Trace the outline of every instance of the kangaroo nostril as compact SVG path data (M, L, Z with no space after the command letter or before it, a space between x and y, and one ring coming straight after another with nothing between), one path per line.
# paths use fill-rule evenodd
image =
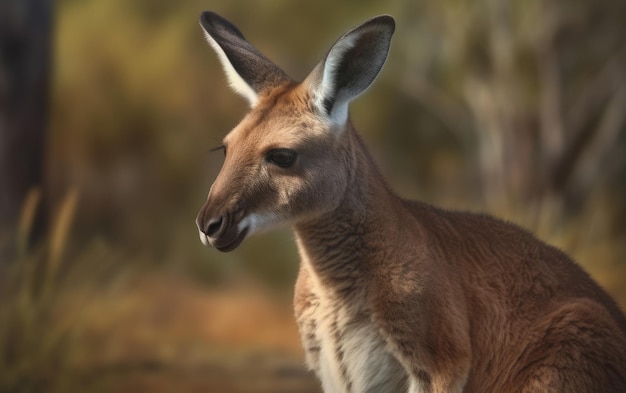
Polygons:
M207 236L212 237L219 231L222 225L223 221L223 219L221 215L220 217L211 220L206 228L205 232Z

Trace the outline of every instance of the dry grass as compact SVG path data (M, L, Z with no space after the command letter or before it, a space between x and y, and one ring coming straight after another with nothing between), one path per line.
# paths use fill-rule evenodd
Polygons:
M146 277L137 277L106 290L94 291L80 285L70 289L60 289L52 296L26 304L18 298L4 298L0 322L0 349L3 356L0 378L0 392L66 392L70 391L169 392L209 391L214 392L317 392L317 382L305 370L296 327L289 304L274 299L260 288L209 290L173 275L153 274Z
M91 343L96 345L93 352L102 354L98 368L116 365L121 372L115 379L115 387L121 391L190 391L196 390L234 392L316 391L317 384L305 370L296 326L288 304L281 305L259 288L233 288L221 290L208 290L198 287L183 279L167 276L151 276L101 303L90 319Z

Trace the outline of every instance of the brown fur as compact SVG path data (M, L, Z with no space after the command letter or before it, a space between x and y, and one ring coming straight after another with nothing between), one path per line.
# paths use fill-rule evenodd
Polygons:
M334 292L347 303L358 302L385 337L405 366L428 375L427 391L440 392L450 391L457 380L467 378L464 392L541 392L545 391L612 392L626 391L626 320L616 304L583 270L560 251L545 244L517 226L483 215L445 211L420 203L401 200L387 188L365 151L360 151L359 166L342 204L328 215L295 226L304 263L297 281L295 303L296 316L301 316L312 303L310 276L317 273L326 289ZM304 328L312 321L298 320Z

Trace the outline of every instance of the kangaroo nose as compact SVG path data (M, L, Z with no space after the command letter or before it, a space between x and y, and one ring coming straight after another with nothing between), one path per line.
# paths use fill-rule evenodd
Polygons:
M208 223L208 224L203 230L203 231L207 236L212 237L217 234L220 230L222 226L223 222L223 218L224 217L220 216L219 217L211 219Z

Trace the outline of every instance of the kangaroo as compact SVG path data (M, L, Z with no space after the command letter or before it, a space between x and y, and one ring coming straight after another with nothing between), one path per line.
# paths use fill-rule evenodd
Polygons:
M215 50L232 87L250 103L251 110L223 140L225 161L196 220L202 242L224 252L234 250L251 234L283 223L293 226L301 261L295 291L294 307L308 366L317 374L325 392L433 392L626 392L626 318L613 299L564 253L544 243L517 226L485 215L444 210L424 203L404 200L391 191L351 122L347 105L372 84L386 60L395 26L392 16L377 16L348 31L332 45L324 58L301 83L293 80L249 43L235 26L213 12L203 12L199 20L210 46Z

